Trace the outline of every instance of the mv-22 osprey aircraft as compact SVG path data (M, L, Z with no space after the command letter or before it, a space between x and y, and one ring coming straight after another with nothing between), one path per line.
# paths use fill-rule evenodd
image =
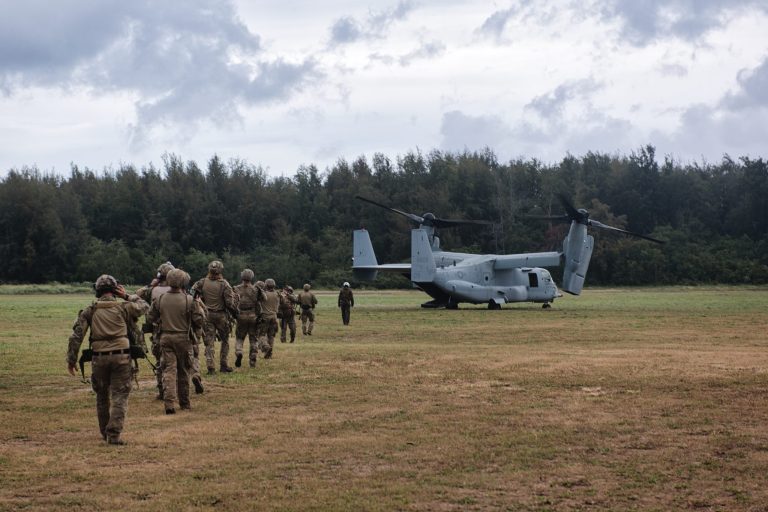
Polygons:
M586 232L589 226L615 231L657 243L665 242L650 237L611 226L589 219L589 213L583 209L577 209L563 196L559 196L566 213L558 216L530 216L538 219L570 222L569 232L563 241L563 251L497 255L493 254L482 255L442 251L436 229L464 224L493 224L487 221L441 219L430 213L420 216L393 208L360 196L355 196L361 200L404 216L419 227L411 231L411 263L393 264L379 264L375 255L369 234L364 228L353 232L353 273L358 280L374 280L380 271L399 273L410 279L413 284L433 298L421 307L456 309L459 303L488 304L489 309L500 310L503 303L528 302L542 303L544 308L549 308L554 299L562 296L546 268L564 265L562 291L579 296L583 287L595 240Z

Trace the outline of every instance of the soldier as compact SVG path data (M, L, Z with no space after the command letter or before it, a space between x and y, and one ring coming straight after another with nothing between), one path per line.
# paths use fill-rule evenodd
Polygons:
M207 309L207 317L204 330L205 356L209 375L215 374L215 341L217 333L221 341L220 366L220 372L232 372L233 370L227 363L229 348L230 318L237 318L237 297L229 283L222 277L223 265L220 261L212 261L208 268L208 275L196 282L192 288L196 296L201 298Z
M259 291L257 287L252 284L254 273L251 269L244 269L241 274L242 283L233 288L239 299L239 314L237 319L236 338L236 357L235 366L239 368L242 363L244 341L247 335L250 347L249 352L249 364L251 368L255 368L257 360L258 348L258 339L257 332L260 309L258 298Z
M312 335L312 331L314 326L315 315L313 310L317 304L317 300L314 294L310 290L310 284L304 284L303 291L299 294L298 298L301 310L302 333L305 335Z
M149 304L136 295L128 295L115 278L109 275L101 275L94 284L97 299L92 305L80 311L69 340L67 359L68 372L72 375L76 375L75 365L78 353L86 332L90 328L89 346L92 351L92 387L96 394L97 414L101 435L109 444L116 445L126 444L121 438L131 384L132 373L129 334L129 330L139 317L147 312ZM118 302L116 298L122 298L126 302Z
M353 293L348 282L344 282L342 288L339 293L338 300L338 306L341 310L342 320L344 325L349 325L351 308L354 307L354 300Z
M156 335L159 339L164 365L163 375L164 402L166 414L174 414L177 397L180 409L190 409L189 386L189 373L193 356L193 339L201 337L205 321L205 314L203 306L182 290L189 284L190 276L181 269L172 269L166 277L170 290L160 296L153 303L148 316L157 327Z
M280 339L282 343L286 343L287 335L286 331L290 329L290 343L294 343L296 334L295 307L298 303L298 299L293 293L293 288L287 284L280 295L279 315L281 332Z
M168 272L175 268L169 261L160 265L156 271L156 275L148 286L145 286L136 290L135 294L151 305L155 298L170 290L166 282L166 277ZM157 382L158 394L157 399L162 401L163 397L162 376L163 362L161 356L161 351L153 331L151 322L147 321L142 328L142 332L141 337L146 332L150 333L151 351L157 363L155 374Z
M270 359L272 356L275 335L278 329L277 314L280 300L278 292L275 289L275 281L270 278L265 280L265 289L258 289L258 300L261 307L261 311L259 323L259 340L261 347L265 359Z

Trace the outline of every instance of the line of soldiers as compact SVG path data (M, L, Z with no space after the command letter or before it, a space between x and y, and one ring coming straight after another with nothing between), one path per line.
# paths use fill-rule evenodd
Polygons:
M76 375L77 356L86 333L90 328L89 347L81 357L81 369L86 353L92 364L91 384L97 399L97 414L101 435L109 444L124 445L121 436L132 379L138 369L136 357L143 357L146 350L143 333L151 333L152 352L159 364L156 369L159 398L163 400L166 414L175 414L177 402L181 409L190 409L190 379L198 395L204 392L199 362L199 340L203 338L208 375L215 373L215 339L221 342L219 372L233 372L228 362L230 332L236 321L236 367L241 367L245 337L249 339L249 365L254 369L259 350L267 360L272 357L279 319L282 330L281 341L286 342L286 331L290 331L290 343L295 341L296 306L300 307L303 334L311 335L314 324L314 309L318 301L307 283L297 297L289 285L279 291L273 279L253 283L254 272L247 268L241 273L242 283L233 288L222 276L223 264L213 260L209 265L207 275L192 286L193 296L187 293L190 281L190 275L167 262L160 266L152 283L129 295L113 276L101 275L94 284L97 300L78 314L68 346L67 365L70 374ZM149 319L142 329L137 329L137 322L143 314Z

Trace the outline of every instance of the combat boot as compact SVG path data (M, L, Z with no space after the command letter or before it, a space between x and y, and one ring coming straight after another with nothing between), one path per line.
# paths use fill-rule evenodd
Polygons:
M235 366L238 368L240 368L242 364L242 359L243 355L242 354L238 354L236 355Z
M126 442L121 439L118 437L111 437L107 438L107 443L110 445L126 445Z
M210 375L215 375L216 371L215 372L215 368L211 367L208 367L207 370L207 374Z
M175 410L172 406L171 408L167 408L165 409L165 413L166 415L170 415L175 414L176 411Z
M196 376L192 378L192 382L195 388L196 395L197 394L202 394L204 393L204 389L200 376Z
M221 366L220 368L220 372L223 373L230 373L234 371L233 368L226 366Z

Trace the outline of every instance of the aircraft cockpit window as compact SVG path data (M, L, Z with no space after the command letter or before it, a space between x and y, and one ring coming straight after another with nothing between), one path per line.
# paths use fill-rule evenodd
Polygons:
M530 272L529 274L528 272L529 282L529 287L534 288L534 287L538 287L538 274L534 273L535 272Z

